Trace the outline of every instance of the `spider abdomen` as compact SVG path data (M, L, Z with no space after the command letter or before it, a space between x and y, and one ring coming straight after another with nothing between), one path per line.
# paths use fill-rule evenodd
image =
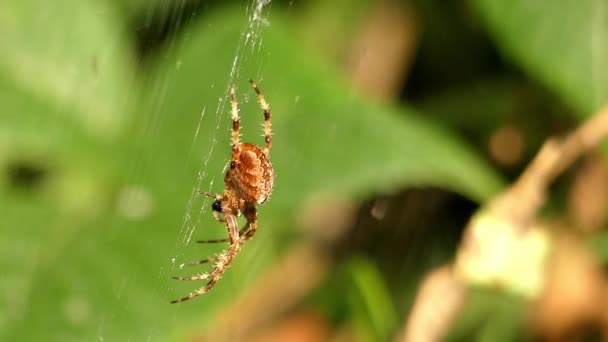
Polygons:
M241 144L238 161L235 166L228 171L235 188L243 199L247 202L261 204L265 202L271 194L274 178L274 171L270 161L265 153L258 146L251 144Z

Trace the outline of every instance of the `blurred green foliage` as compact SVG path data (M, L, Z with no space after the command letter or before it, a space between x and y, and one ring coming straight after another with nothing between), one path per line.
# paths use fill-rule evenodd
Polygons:
M543 82L558 94L561 98L575 109L577 114L583 117L591 115L608 100L608 73L606 69L608 58L608 42L605 37L608 30L608 11L607 4L601 1L586 0L582 1L568 0L555 3L543 1L532 2L524 0L511 1L491 0L474 0L472 3L495 37L498 44L508 56L512 58L534 77Z
M312 49L305 29L324 27L314 13L325 13L332 20L324 4L313 2L294 28L290 8L277 3L264 10L265 21L250 23L251 4L217 5L189 23L139 64L130 23L136 18L182 8L182 3L166 7L158 2L83 1L61 0L52 2L8 1L0 3L0 101L2 105L0 124L0 206L2 210L0 248L0 339L17 341L148 340L183 340L201 331L217 311L273 264L297 234L299 210L309 202L330 199L358 200L412 186L434 186L452 190L480 203L489 198L505 184L497 170L447 125L410 106L371 101L350 87L344 75ZM246 81L256 78L273 110L274 145L271 156L277 175L275 191L269 203L260 209L260 231L212 293L194 302L171 306L167 303L201 284L173 282L169 276L194 272L177 266L213 253L215 247L200 247L186 242L191 238L222 236L224 228L210 217L208 200L197 196L198 190L220 192L224 184L222 170L229 157L228 85L234 81L240 99L244 141L260 142L262 114ZM586 12L540 2L537 9L504 1L477 0L472 2L507 54L586 116L606 98L605 45L607 9L598 5L596 25L583 24ZM402 303L393 303L377 267L367 259L352 259L350 314L361 323L369 338L383 340L394 334L404 316ZM555 23L555 16L573 12L581 15L567 15L569 26ZM140 209L142 216L129 216ZM347 10L344 18L355 18Z

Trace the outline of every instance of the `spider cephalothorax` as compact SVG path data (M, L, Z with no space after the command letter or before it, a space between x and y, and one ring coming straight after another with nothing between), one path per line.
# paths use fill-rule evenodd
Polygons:
M225 271L231 264L244 243L253 237L257 230L257 213L256 206L265 202L269 197L273 187L274 171L269 158L269 154L271 146L271 130L270 109L261 92L254 81L249 80L256 93L264 114L264 127L265 147L260 147L254 144L240 142L239 134L240 124L237 101L234 86L230 87L232 123L232 154L230 163L224 179L225 189L222 195L207 193L203 194L214 199L212 206L212 212L216 220L226 223L229 238L225 239L213 240L202 240L197 242L204 243L229 242L229 248L216 256L191 263L197 265L211 262L215 264L211 272L187 277L173 277L179 280L209 280L204 286L184 297L171 302L176 303L188 300L203 294L212 289ZM236 217L245 215L246 223L239 231Z

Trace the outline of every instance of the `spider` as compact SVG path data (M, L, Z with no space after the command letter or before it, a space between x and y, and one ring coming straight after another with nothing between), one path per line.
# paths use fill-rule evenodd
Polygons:
M234 260L241 247L254 236L257 230L258 222L256 206L265 203L268 199L272 191L274 179L274 171L269 158L269 154L271 147L271 118L270 109L255 81L250 80L264 114L264 126L265 147L262 148L254 144L240 142L240 123L238 106L234 84L230 88L232 124L232 134L231 138L232 154L230 164L224 179L225 187L223 195L204 192L202 194L213 199L212 212L215 219L226 224L229 237L225 239L196 241L200 243L210 243L229 242L229 248L216 256L191 263L191 265L198 265L208 263L215 263L211 272L184 277L172 277L178 280L209 280L206 284L182 298L171 301L171 303L177 303L189 300L204 294L211 290ZM245 215L246 223L239 231L236 217Z

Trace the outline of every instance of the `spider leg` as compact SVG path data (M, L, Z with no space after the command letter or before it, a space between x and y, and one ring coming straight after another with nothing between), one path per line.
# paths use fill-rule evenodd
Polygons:
M218 256L213 270L201 279L209 279L208 283L202 287L182 298L171 301L171 303L177 303L189 300L206 293L207 292L212 289L223 274L230 266L237 254L241 246L236 216L230 212L226 212L225 215L227 223L227 228L229 233L230 247L219 255ZM188 276L184 279L182 280L189 280Z
M247 223L245 227L249 228L240 236L243 242L250 240L254 236L257 231L257 211L255 206L250 205L245 208L244 213L245 218L247 219Z
M225 238L221 239L211 239L201 240L197 240L196 243L199 243L204 244L209 243L213 244L214 243L220 243L229 242L229 240L228 238Z
M250 230L251 225L249 220L244 227L239 231L239 237L241 237L241 241L248 241L255 233ZM190 266L194 266L218 261L218 256L213 256L215 257L211 257L197 261L186 264ZM208 243L220 243L229 242L230 240L228 237L223 239L219 239L197 240L196 242L201 244ZM177 278L183 278L181 277L174 277L174 279L183 280ZM189 278L185 280L190 280Z
M265 147L264 152L267 156L271 147L272 134L271 129L271 115L270 108L263 95L261 91L253 80L248 80L255 91L260 105L264 112L264 134L266 146Z
M194 266L209 263L216 262L218 259L217 255L213 257L208 257L208 258L192 262L187 264L189 266Z
M210 198L217 200L221 200L222 199L222 195L210 193L211 192L199 192L199 194L203 195Z
M244 214L247 220L247 222L243 228L239 232L239 236L242 242L247 241L253 237L257 231L257 211L254 206L250 206L245 209ZM231 241L227 238L222 239L217 239L199 240L195 242L199 243L221 243ZM199 264L209 262L208 260L212 258L201 260L203 262L196 262L191 264Z
M182 277L176 276L172 277L173 279L180 280L192 281L197 280L204 280L209 278L209 273L203 273L192 276L188 276Z
M214 211L212 211L212 214L215 220L220 222L225 223L226 221L225 216L223 217L220 216L221 213Z
M231 104L232 128L232 157L231 168L235 168L235 161L239 160L240 144L240 121L238 108L238 104L235 89L233 84L230 88Z
M207 197L215 199L222 199L222 195L216 194L214 194L210 192L204 191L199 192L199 194L200 194Z
M229 242L230 240L229 238L225 238L223 239L218 239L198 240L195 242L203 244L206 243L218 243ZM239 236L242 237L247 236L245 235L250 234L250 225L248 221L247 223L239 232Z
M241 246L245 242L249 240L253 237L257 230L257 212L254 206L245 210L245 214L248 221L243 228L239 232L240 242ZM210 257L205 259L193 262L188 264L194 266L217 261L219 257ZM231 241L227 238L223 239L217 239L201 240L195 241L198 243L218 243L227 242ZM179 277L173 277L176 279ZM190 277L183 277L188 278ZM184 279L189 280L191 279Z

